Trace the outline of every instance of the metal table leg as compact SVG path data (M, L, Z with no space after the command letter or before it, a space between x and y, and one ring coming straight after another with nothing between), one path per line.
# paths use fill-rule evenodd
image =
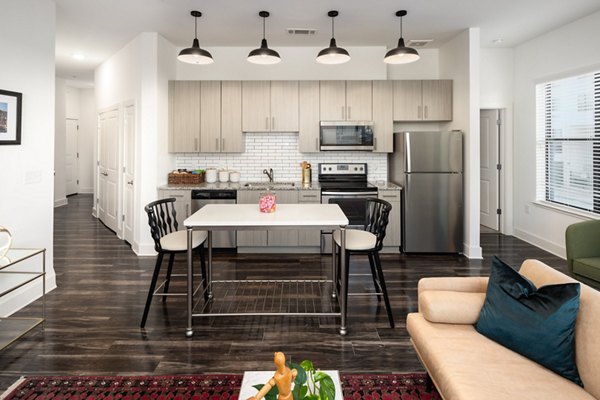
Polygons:
M208 249L208 265L207 278L208 298L209 300L213 298L212 285L212 233L214 233L210 230L209 229L207 233Z
M187 227L187 326L185 335L190 339L193 335L193 320L192 316L193 310L193 281L192 258L192 249L193 245L192 241L193 233L193 227Z
M332 245L332 292L331 296L334 300L337 296L337 275L336 254L336 245L334 240L333 239L333 231L332 233L332 241L331 239Z
M339 253L341 268L341 282L340 305L341 317L340 334L343 336L347 334L346 318L347 308L348 286L348 278L346 262L346 238L345 225L340 228L340 255Z

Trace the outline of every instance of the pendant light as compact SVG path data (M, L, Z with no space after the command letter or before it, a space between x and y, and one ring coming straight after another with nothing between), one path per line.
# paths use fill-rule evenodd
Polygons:
M268 65L269 64L276 64L282 61L278 53L274 50L268 48L267 41L265 37L265 19L269 17L270 13L266 11L260 11L259 16L263 18L263 36L260 48L255 49L250 52L247 59L250 62L256 64Z
M404 64L413 62L418 60L420 57L418 53L414 48L406 47L404 41L402 33L402 17L407 15L407 10L401 10L396 12L396 16L400 18L400 36L397 47L387 52L384 59L384 62L390 64Z
M332 36L329 47L324 49L319 52L316 61L322 64L341 64L346 62L350 60L349 54L344 48L337 47L335 38L334 37L334 18L339 15L338 11L333 10L328 12L328 16L331 17L332 27Z
M200 48L198 39L197 38L197 18L202 16L202 13L198 11L191 11L191 15L195 18L195 37L193 41L192 47L184 49L180 52L178 56L178 60L186 63L195 64L212 64L214 61L210 53L205 50Z

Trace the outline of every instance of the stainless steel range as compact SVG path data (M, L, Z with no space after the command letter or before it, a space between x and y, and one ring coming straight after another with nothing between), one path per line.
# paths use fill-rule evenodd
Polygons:
M319 163L319 169L318 178L321 188L321 203L326 204L338 204L349 220L349 224L348 228L363 228L366 216L366 211L365 200L368 198L378 198L378 188L367 181L367 163ZM322 231L321 236L321 253L331 254L332 249L332 231Z

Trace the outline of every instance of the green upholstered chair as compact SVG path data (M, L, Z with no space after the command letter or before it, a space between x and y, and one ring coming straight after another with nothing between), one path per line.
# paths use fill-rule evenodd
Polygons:
M576 278L587 283L591 283L596 287L600 282L600 220L591 220L573 224L567 227L566 232L566 251L567 261L570 273Z

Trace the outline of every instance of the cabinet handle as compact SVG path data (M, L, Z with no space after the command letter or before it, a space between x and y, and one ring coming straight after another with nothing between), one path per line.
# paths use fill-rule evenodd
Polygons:
M216 151L219 151L219 140L220 139L216 138L215 137Z
M265 126L268 131L269 129L269 117L265 117Z
M345 106L342 106L341 109L341 119L344 120L345 118Z
M422 106L419 105L418 108L418 119L422 119Z
M351 118L351 107L349 106L347 106L347 119L350 120Z
M223 151L224 153L225 149L225 140L223 137L221 140L222 142L221 151Z
M315 138L315 150L317 150L318 152L319 148L319 138Z
M374 150L377 150L377 138L373 138Z
M426 104L424 107L424 119L428 119L428 107Z
M315 198L318 196L316 195L302 195L303 198Z
M194 140L194 150L197 151L198 151L198 140L196 137Z
M275 117L272 117L272 121L271 130L275 130Z
M189 204L184 205L187 207L185 207L186 213L186 217L189 217Z

